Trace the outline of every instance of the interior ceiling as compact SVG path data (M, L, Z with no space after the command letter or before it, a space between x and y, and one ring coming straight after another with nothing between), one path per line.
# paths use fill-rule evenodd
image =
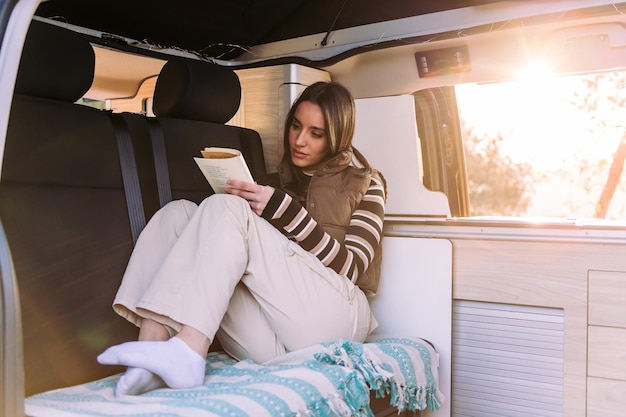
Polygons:
M104 1L88 0L50 0L42 2L36 13L39 17L52 18L71 24L162 46L178 48L224 59L234 58L241 53L242 48L232 48L234 44L244 48L286 39L362 25L447 10L496 2L492 0L289 0L110 0Z

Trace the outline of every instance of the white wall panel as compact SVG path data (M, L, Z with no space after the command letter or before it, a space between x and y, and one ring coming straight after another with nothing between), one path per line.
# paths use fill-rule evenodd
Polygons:
M444 193L431 191L423 185L422 179L423 175L421 148L417 128L413 95L398 96L363 99L356 100L356 125L353 143L365 156L373 167L381 171L387 180L388 188L388 198L385 211L386 215L398 215L450 217L449 201Z
M452 322L452 246L450 241L443 239L435 239L396 237L386 236L383 241L383 263L381 269L381 281L377 295L370 300L372 310L379 323L379 327L373 333L381 335L414 336L428 340L434 345L439 355L439 382L440 390L446 398L441 408L435 412L423 412L422 417L450 417L450 386Z

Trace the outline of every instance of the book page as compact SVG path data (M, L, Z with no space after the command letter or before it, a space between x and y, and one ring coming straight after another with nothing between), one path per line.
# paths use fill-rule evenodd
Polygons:
M213 189L217 193L224 193L224 189L227 185L226 180L233 179L255 183L253 178L245 161L242 155L238 150L225 148L205 148L202 152L204 158L194 157L198 166Z

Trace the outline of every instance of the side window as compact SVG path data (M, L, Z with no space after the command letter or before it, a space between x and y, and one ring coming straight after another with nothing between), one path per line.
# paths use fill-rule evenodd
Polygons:
M108 104L106 100L88 99L90 98L83 97L76 102L76 104L92 107L104 110L108 109Z
M469 215L575 218L599 218L613 220L626 219L626 175L622 174L626 152L626 72L606 72L572 76L548 76L523 79L514 82L458 85L455 88L465 155L469 198Z

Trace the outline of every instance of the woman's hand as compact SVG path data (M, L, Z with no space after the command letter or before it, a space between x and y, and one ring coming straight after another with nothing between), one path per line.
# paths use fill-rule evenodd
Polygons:
M266 186L243 181L229 179L227 182L228 186L225 190L226 193L239 196L247 200L251 208L256 214L260 216L274 192L274 188L270 186Z

